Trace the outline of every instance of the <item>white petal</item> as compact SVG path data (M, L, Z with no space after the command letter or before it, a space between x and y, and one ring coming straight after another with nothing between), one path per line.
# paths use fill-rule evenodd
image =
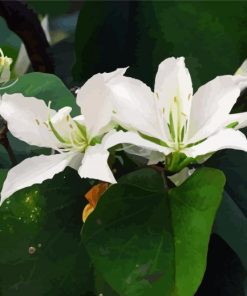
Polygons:
M188 70L185 66L184 59L183 57L176 59L172 57L165 60L159 65L158 71L156 75L155 84L155 91L158 95L158 102L160 105L160 109L164 110L165 119L167 123L170 121L170 112L172 112L174 128L175 130L176 136L181 133L181 131L186 122L189 118L191 106L191 100L193 92L192 84L190 75Z
M103 129L109 124L112 118L112 110L111 93L106 83L115 77L121 76L125 73L126 69L119 69L115 71L110 73L97 74L90 78L77 92L77 104L80 106L82 114L85 116L85 124L90 136L93 137L101 134Z
M139 80L128 77L123 76L112 79L108 84L113 94L114 119L123 127L130 130L138 131L146 135L160 139L166 142L167 138L165 136L164 129L163 127L164 123L161 124L159 117L163 115L157 112L157 108L154 95L150 88Z
M226 128L211 136L203 142L199 144L189 148L184 149L182 152L186 154L188 157L192 157L194 158L198 156L203 155L220 150L225 149L231 149L242 150L247 152L247 140L244 134L239 131L233 130L235 129Z
M143 148L135 145L129 144L123 144L122 146L123 148L119 150L124 150L126 153L139 156L147 159L150 157L151 151L148 149Z
M77 159L79 153L64 153L62 154L58 154L46 156L44 155L34 157L26 159L16 166L11 169L10 170L4 183L1 194L1 203L7 198L17 191L26 187L28 187L34 184L41 184L45 180L52 179L54 175L64 170L66 166L75 166L75 158Z
M10 79L11 73L9 67L6 67L4 65L1 73L0 76L0 83L5 83L9 81Z
M22 43L19 50L18 55L15 62L13 69L14 72L18 77L26 73L30 65L30 60L29 58L24 44Z
M123 146L124 151L129 154L138 156L143 158L145 160L143 160L146 164L151 165L158 164L156 163L165 161L165 155L162 153L141 147L134 145L126 144L121 145Z
M100 143L99 145L91 146L88 147L82 160L82 163L78 171L79 175L83 178L89 178L96 179L107 182L112 183L116 183L116 181L109 167L107 162L108 160L109 153Z
M190 120L189 133L189 142L191 143L199 141L207 137L218 130L224 123L227 119L227 117L240 94L241 89L246 85L247 79L242 77L236 76L232 76L228 75L218 77L199 88L192 100L191 116Z
M165 160L165 155L162 153L156 151L152 151L150 154L149 158L148 165L154 165L160 162L164 162Z
M41 147L49 147L53 148L57 146L58 142L52 132L50 132L44 122L46 122L48 118L49 110L45 103L44 101L33 97L25 97L21 94L17 93L12 95L4 94L2 98L0 105L0 113L3 118L7 121L8 128L13 135L29 144L34 145ZM54 110L50 110L52 116L55 112Z
M83 125L85 124L85 119L84 115L78 115L80 116L73 117L73 120L78 122L79 123Z
M247 112L244 112L240 113L230 114L227 116L227 120L224 124L224 127L228 125L237 122L235 123L239 123L233 128L235 129L239 129L243 128L247 126Z
M171 153L171 149L167 147L164 147L143 138L138 134L134 132L129 132L117 131L119 132L112 131L105 136L102 141L102 145L104 145L105 149L108 149L116 145L121 144L131 144L148 149L154 151L158 151L167 155Z

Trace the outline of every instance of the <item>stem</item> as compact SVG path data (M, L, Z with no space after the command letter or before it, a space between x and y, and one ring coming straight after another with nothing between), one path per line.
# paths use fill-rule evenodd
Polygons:
M48 42L39 20L38 16L24 1L12 0L13 1L0 0L0 14L5 20L10 30L11 30L18 35L24 44L28 55L32 65L34 71L39 72L54 73L54 65L52 57L50 53L50 46Z
M10 163L11 161L12 166L15 166L17 163L17 161L12 148L9 142L7 135L8 130L6 126L1 132L0 135L0 145L1 143L7 152L9 157Z
M160 173L161 176L163 180L166 191L167 189L167 191L171 188L167 185L169 184L169 180L167 178L164 167L163 167L156 165L150 165L149 167L153 168L155 170L159 173Z

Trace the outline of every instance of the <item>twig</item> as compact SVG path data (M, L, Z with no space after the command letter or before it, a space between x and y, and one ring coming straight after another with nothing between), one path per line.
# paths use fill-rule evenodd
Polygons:
M0 132L0 144L3 145L3 146L7 152L12 165L13 166L15 166L17 163L17 161L11 146L8 139L7 135L8 129L6 123L3 119L4 118L0 118L0 123L1 127Z
M16 33L21 39L25 46L32 65L34 71L50 73L54 73L54 67L52 59L49 53L49 49L50 47L37 15L33 10L29 8L25 2L19 0L15 0L9 1L0 0L0 15L5 19L9 29Z

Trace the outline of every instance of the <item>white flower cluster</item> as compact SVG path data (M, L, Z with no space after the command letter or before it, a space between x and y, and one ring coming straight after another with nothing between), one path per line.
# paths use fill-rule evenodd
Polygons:
M233 76L228 75L217 77L201 87L193 94L191 78L188 70L185 66L184 58L167 58L159 66L155 81L154 91L139 80L124 76L126 69L119 69L110 73L96 74L85 83L78 91L76 101L81 109L81 115L73 118L70 116L71 108L66 106L58 111L53 110L42 101L33 97L25 97L19 93L10 95L4 94L1 99L0 114L7 122L9 131L16 137L32 145L54 149L57 153L48 156L44 155L28 158L10 170L3 186L1 194L1 203L18 190L34 184L38 184L62 171L68 166L76 170L82 178L91 178L113 183L117 182L108 164L109 148L122 143L127 151L131 152L130 146L124 144L131 144L134 152L138 154L138 146L143 155L143 148L150 164L164 162L168 170L172 172L180 171L193 161L201 161L216 151L227 148L236 149L247 151L247 140L243 133L237 130L247 125L247 112L235 114L229 114L232 108L240 94L241 90L247 86L247 78L239 75Z

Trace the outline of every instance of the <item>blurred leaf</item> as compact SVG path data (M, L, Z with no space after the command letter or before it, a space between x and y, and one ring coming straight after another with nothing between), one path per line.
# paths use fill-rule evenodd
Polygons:
M247 201L246 197L247 185L246 173L247 163L247 156L246 152L233 150L227 150L216 153L213 157L207 161L207 165L219 168L226 174L226 182L224 198L216 219L214 231L224 239L240 258L247 272L247 259L246 255L247 241Z
M21 41L19 37L9 29L5 21L1 16L0 18L0 28L1 32L0 37L0 49L1 47L3 51L6 56L11 57L15 62L15 58L16 59L21 45Z
M34 9L38 14L46 15L47 14L52 16L56 16L64 14L67 12L70 6L70 1L65 0L61 1L46 1L48 0L42 1L37 1L27 0L28 5Z
M4 296L17 295L21 296L32 295L82 295L86 296L93 295L94 283L94 277L92 267L86 252L80 242L81 214L83 208L86 203L83 198L84 194L89 189L89 185L86 180L82 180L75 171L68 169L65 172L55 176L53 180L46 181L42 185L30 187L20 191L4 202L0 209L0 290L0 294ZM0 175L2 182L4 175L4 171Z
M75 41L76 49L76 62L74 68L74 77L78 80L85 80L95 73L109 71L125 66L130 66L128 74L136 78L142 79L152 87L157 69L158 64L167 57L174 56L184 56L188 67L192 75L194 88L196 90L198 86L219 75L233 74L246 58L247 38L247 31L244 25L247 14L247 2L208 2L186 1L143 1L135 2L131 1L119 2L86 1L82 7L78 22Z
M223 295L226 296L246 296L244 291L244 287L243 283L246 275L243 267L241 264L241 262L234 251L230 248L226 242L214 233L211 237L209 247L207 265L206 274L205 272L204 278L195 296Z
M195 172L182 186L170 190L168 194L165 192L162 177L152 169L139 170L121 178L117 184L110 187L100 200L94 212L89 216L82 232L82 239L91 257L95 267L109 284L122 296L171 295L193 296L200 283L205 269L208 242L214 217L220 202L224 183L223 174L217 170L205 168Z

